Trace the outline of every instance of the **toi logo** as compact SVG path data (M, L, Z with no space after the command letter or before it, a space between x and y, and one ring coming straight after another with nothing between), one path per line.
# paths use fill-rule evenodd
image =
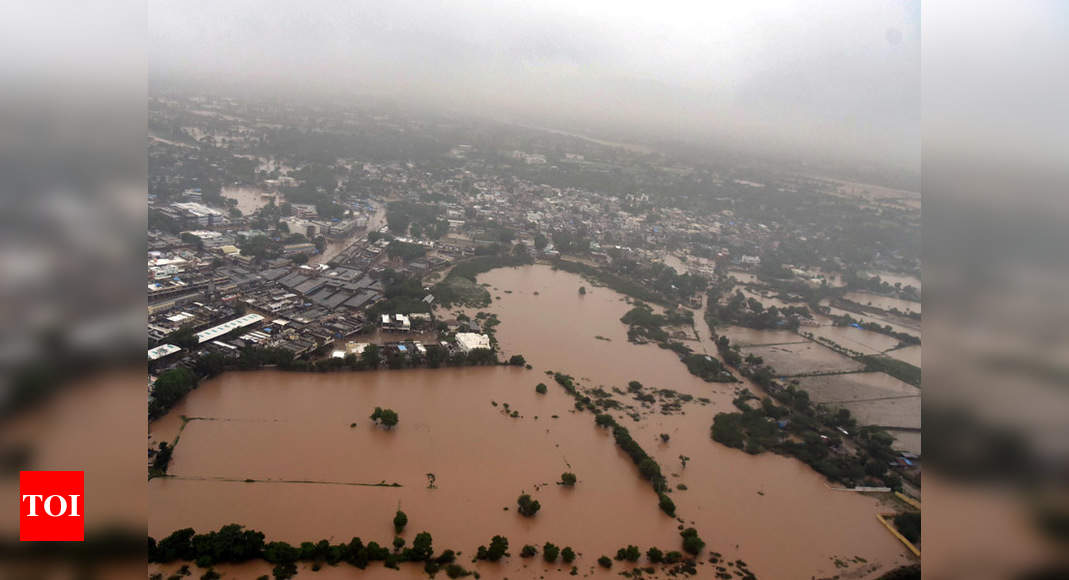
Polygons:
M21 471L20 476L20 524L19 529L20 541L84 541L84 471Z

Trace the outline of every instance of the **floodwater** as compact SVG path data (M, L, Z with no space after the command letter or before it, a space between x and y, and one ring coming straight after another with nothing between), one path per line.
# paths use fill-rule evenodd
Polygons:
M861 370L865 365L814 341L806 341L800 343L782 344L771 346L762 346L746 347L742 349L743 354L753 354L764 359L765 364L772 366L780 377L803 374Z
M277 198L277 194L269 193L259 188L253 187L223 187L221 190L221 195L226 198L235 199L237 202L237 208L246 216L250 215L262 207L268 205L270 199Z
M913 366L922 367L922 347L918 345L892 350L885 353L887 356L915 365Z
M922 288L922 282L918 277L911 275L884 271L866 272L865 275L869 277L874 276L879 276L882 280L887 282L892 285L898 283L903 287L910 286L920 289Z
M738 326L726 326L717 329L717 333L728 337L731 343L741 346L748 346L769 345L800 342L805 342L805 338L790 330L756 329Z
M860 304L865 305L884 310L889 310L894 307L903 312L922 312L922 303L898 298L873 294L862 292L849 292L844 295L845 298Z
M823 337L845 348L865 354L877 354L897 346L900 342L895 338L882 334L848 326L840 327L830 326L806 327L805 331L810 332L816 337Z
M689 374L673 353L653 345L630 345L620 318L630 307L619 294L543 265L492 271L478 279L501 290L488 310L502 320L496 333L505 355L522 353L535 369L506 367L312 374L265 371L227 374L206 382L150 428L157 439L172 439L182 426L181 415L213 419L189 421L182 431L170 471L178 477L151 480L149 533L158 538L186 525L205 531L234 521L264 531L269 538L293 542L360 537L385 543L392 539L391 517L399 505L409 516L406 539L425 529L433 534L436 549L462 550L465 567L475 548L497 533L509 538L513 556L498 564L481 563L476 569L491 577L566 576L567 569L517 557L522 544L550 541L579 551L578 570L608 577L622 571L619 562L607 573L597 568L596 558L629 544L679 550L678 522L659 511L655 494L606 431L594 427L592 414L573 412L573 401L543 370L571 373L583 387L625 388L629 380L694 396L675 413L616 394L612 397L641 416L638 423L619 410L612 414L660 464L669 481L679 517L699 530L709 549L744 561L761 578L829 576L851 572L866 578L911 558L873 515L881 509L876 498L830 490L824 479L799 461L770 454L752 456L714 443L708 435L714 413L729 410L739 384L707 383ZM397 409L401 423L391 431L378 430L367 418L375 405ZM515 513L516 496L525 491L541 502L542 510L530 520ZM580 482L571 490L553 484L564 470L576 473ZM869 562L839 569L834 562L857 556ZM351 483L397 482L403 487L366 487ZM706 554L698 577L713 576ZM436 474L437 489L427 489L427 472ZM534 393L538 381L550 386L546 396ZM708 333L696 312L700 335ZM520 416L507 416L504 402ZM684 470L678 457L690 457Z

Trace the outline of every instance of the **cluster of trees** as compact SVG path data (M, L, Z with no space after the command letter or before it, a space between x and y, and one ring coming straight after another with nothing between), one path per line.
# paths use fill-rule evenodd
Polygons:
M724 324L743 326L758 329L777 328L794 329L798 328L801 318L812 318L811 312L804 306L790 306L782 308L772 306L767 308L758 300L752 297L747 297L739 290L723 304L717 304L716 309L710 308L710 312L715 310L715 316L712 321L711 328Z
M173 452L173 447L166 442L160 442L156 451L153 457L150 469L150 477L153 476L166 474Z
M554 261L555 268L582 275L592 281L638 300L666 306L671 304L673 300L664 294L646 287L640 282L628 277L594 267L587 264L561 259Z
M684 325L688 326L693 324L693 315L691 311L682 309L671 308L667 310L664 315L655 314L649 305L639 302L620 319L622 323L629 325L628 338L633 341L638 338L644 338L658 342L665 342L669 338L667 332L661 327L668 326L679 326Z
M149 419L154 419L160 417L173 407L176 403L197 386L198 378L189 368L178 366L161 373L153 385L152 396L148 408Z
M387 429L390 429L398 424L399 420L399 417L396 411L388 408L384 409L380 407L375 407L374 412L370 415L370 419L378 424L383 426ZM405 515L401 512L397 512L402 516Z
M575 559L575 554L570 547L565 547L563 553L559 547L550 542L546 542L542 548L543 559L548 563L555 563L560 555L567 564L571 562ZM524 558L531 558L538 554L538 547L528 544L523 546L520 556Z
M922 376L921 368L906 362L886 356L876 355L863 356L858 359L866 365L867 370L882 372L886 373L907 383L908 383L920 388Z
M391 257L399 257L405 260L413 260L425 256L427 252L427 248L419 244L405 242L398 240L393 240L387 247L387 254Z
M871 292L881 294L895 294L907 300L920 301L921 299L920 290L913 286L908 284L904 286L900 283L891 284L877 275L867 278L852 270L848 270L841 275L847 288Z
M690 373L703 379L708 382L732 382L736 380L723 367L719 360L707 355L696 353L689 353L682 356L681 359Z
M205 569L220 563L238 563L261 559L275 565L274 574L275 578L289 578L296 574L296 563L300 561L334 565L344 562L363 569L371 562L382 561L386 567L397 568L401 562L424 562L426 572L433 574L443 567L451 579L471 574L455 563L456 553L452 550L445 550L435 558L431 533L423 531L417 534L408 548L403 538L396 538L392 550L373 541L366 544L357 536L347 543L332 544L326 539L315 542L304 542L297 546L282 542L266 542L262 532L247 529L237 524L229 524L216 531L198 535L192 528L179 529L158 542L152 537L148 537L148 561L155 563L168 563L178 561L191 561ZM500 546L492 544L495 556ZM507 551L507 539L503 548Z
M386 216L388 229L396 235L406 235L411 229L411 236L415 238L423 238L438 239L448 233L449 224L442 216L442 208L436 204L428 204L406 201L398 201L388 203Z
M503 557L508 556L509 541L506 537L499 535L495 535L491 540L489 547L485 546L479 546L477 550L476 560L485 560L494 562L498 561Z
M496 268L521 266L532 264L533 260L528 253L522 253L485 255L472 258L456 264L445 279L435 285L432 289L438 303L444 307L449 307L455 304L462 305L482 306L490 302L489 292L476 284L476 276Z
M724 412L716 414L711 430L711 437L719 443L755 454L769 450L798 458L832 481L840 481L848 485L855 485L870 477L892 488L901 488L901 480L897 474L888 470L888 466L897 455L892 449L893 437L873 427L858 427L856 421L846 409L831 410L822 406L813 405L806 391L789 384L786 388L770 388L771 396L781 404L776 406L770 398L762 399L760 408L751 408L746 401L751 397L741 397L735 400L741 412L729 413ZM855 454L831 453L843 443L840 428L850 433L857 450Z

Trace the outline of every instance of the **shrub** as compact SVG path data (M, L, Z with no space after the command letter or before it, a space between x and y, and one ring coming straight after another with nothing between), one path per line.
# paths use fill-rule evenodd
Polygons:
M695 528L687 528L680 533L683 538L683 547L686 552L693 555L698 555L705 545L705 541L701 540Z
M402 511L398 510L395 515L393 520L393 524L395 528L396 533L401 533L407 524L408 520L407 515Z
M545 561L551 563L555 562L561 550L555 545L549 542L546 542L543 547L543 556Z
M537 500L533 500L529 494L523 494L517 500L519 513L526 517L533 517L540 509L540 504Z
M641 557L641 553L638 547L633 545L630 545L625 548L620 548L616 555L616 560L626 560L631 562L635 562Z

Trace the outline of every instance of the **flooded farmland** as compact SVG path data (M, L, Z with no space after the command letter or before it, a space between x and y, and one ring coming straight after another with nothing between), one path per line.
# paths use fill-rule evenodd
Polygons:
M850 326L828 326L810 327L805 328L804 332L812 333L814 337L822 337L848 349L868 355L881 353L898 345L899 341L893 337Z
M918 345L893 350L886 353L890 357L912 364L918 367L922 367L922 347Z
M869 306L883 310L888 310L895 308L903 312L911 312L922 313L922 304L918 302L863 292L848 292L843 296L847 299L865 306Z
M781 344L770 346L764 346L744 347L741 351L745 354L753 354L764 359L765 364L772 366L780 376L787 376L805 374L860 370L865 367L862 363L840 354L814 341L805 341L789 344Z
M566 576L568 569L518 557L520 546L550 541L579 551L579 573L617 576L622 566L603 572L594 561L628 544L679 550L678 522L657 509L657 496L607 432L594 426L592 414L575 412L572 399L544 371L568 372L584 387L604 386L620 403L633 406L639 422L620 411L612 414L663 468L680 518L697 528L710 549L732 560L741 557L760 578L822 577L852 573L861 579L909 560L904 548L876 521L877 499L830 489L822 477L796 460L769 454L754 456L714 443L708 435L714 413L729 410L739 384L707 383L689 374L673 353L653 345L630 345L620 318L630 307L621 295L545 265L493 271L478 278L501 291L488 310L500 318L497 336L505 356L521 352L534 368L486 367L320 374L268 371L229 373L206 382L150 428L156 440L171 440L181 432L170 472L176 477L151 480L149 533L158 538L187 525L203 532L234 521L265 532L270 541L346 541L354 536L386 543L394 536L390 520L399 505L409 516L406 539L423 530L431 532L437 550L449 547L463 552L460 560L466 567L476 547L499 533L509 538L512 556L497 564L481 563L475 568L488 577ZM632 400L622 391L630 380L691 396L678 409ZM842 367L854 362L808 340L783 355L785 361L815 356L821 367ZM400 424L390 432L374 427L367 417L374 405L392 408L400 414ZM530 492L543 506L535 518L524 518L515 512L516 496ZM554 485L564 470L578 474L575 489ZM371 568L371 576L421 576L405 566L401 574ZM712 566L703 557L698 577L712 577ZM234 568L255 577L264 569L250 566ZM534 392L538 381L550 386L546 396ZM695 315L700 335L708 336L699 312ZM427 473L435 474L436 488L429 489Z

